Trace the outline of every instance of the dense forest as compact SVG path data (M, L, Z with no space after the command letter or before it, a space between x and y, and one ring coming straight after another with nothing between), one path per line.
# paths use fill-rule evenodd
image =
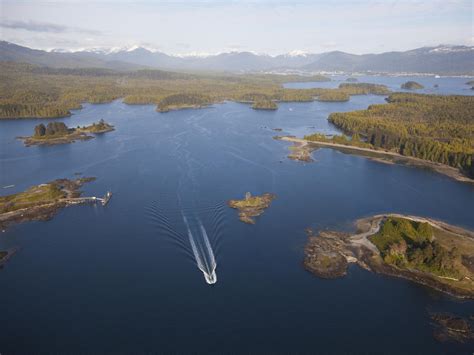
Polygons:
M122 72L105 69L62 69L41 67L25 64L0 62L0 119L15 118L52 118L69 116L72 109L79 109L83 103L103 103L122 98L126 104L155 104L159 111L167 111L166 107L175 107L202 106L227 100L251 103L258 101L289 102L301 102L334 97L347 99L350 95L375 94L385 94L390 93L385 86L369 84L342 84L338 89L288 89L282 87L282 83L296 81L322 81L331 80L323 76L273 75L262 74L256 75L177 73L158 70L141 70L130 72Z
M449 250L438 242L434 237L434 231L430 224L408 220L409 219L391 217L385 221L378 233L369 238L380 251L385 262L401 268L415 269L444 277L448 277L459 278L463 276L459 272L461 261L461 254L454 248Z
M474 177L474 115L474 97L468 96L442 96L404 93L396 93L389 96L386 104L372 105L365 110L342 113L332 113L329 117L329 121L341 129L347 134L360 136L362 140L374 147L396 152L403 155L415 157L452 166L460 169L470 177Z

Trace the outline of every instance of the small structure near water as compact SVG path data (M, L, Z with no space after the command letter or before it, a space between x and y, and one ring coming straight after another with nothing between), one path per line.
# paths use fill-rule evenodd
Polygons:
M252 196L250 192L246 192L244 200L229 200L228 203L229 207L239 210L239 219L243 222L249 224L256 224L255 217L259 216L270 206L271 202L276 196L276 195L269 193L265 193L260 196Z

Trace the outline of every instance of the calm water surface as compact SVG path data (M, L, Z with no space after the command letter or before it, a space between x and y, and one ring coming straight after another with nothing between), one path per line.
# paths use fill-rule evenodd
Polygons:
M0 234L0 249L19 245L21 249L0 272L1 353L90 352L227 352L312 353L316 352L387 353L471 354L472 345L443 345L434 341L428 315L429 311L451 311L461 315L474 314L474 302L461 302L404 280L376 275L353 266L345 279L327 281L316 278L302 268L305 227L351 230L354 219L378 213L397 212L426 216L474 229L474 186L460 183L428 170L379 163L324 148L314 152L315 163L307 164L286 159L289 144L271 139L275 134L338 133L327 121L329 112L362 109L385 100L379 96L356 96L346 103L285 103L275 112L257 112L242 104L224 103L207 109L157 113L154 106L128 106L119 101L108 104L88 105L63 121L72 126L88 124L102 118L115 125L116 130L89 141L50 147L26 147L14 137L31 134L35 125L49 120L0 121L0 186L16 185L0 192L6 195L55 178L74 178L74 173L97 177L96 181L84 186L85 195L102 195L109 189L115 194L107 206L79 206L62 210L52 221L17 225ZM164 228L165 221L175 234L186 235L183 214L195 221L201 221L208 232L216 253L218 282L210 287L184 248ZM240 222L235 211L224 206L227 199L240 198L248 191L257 194L273 191L278 197L253 227ZM463 94L465 79L416 78L428 87L440 81L440 89ZM394 78L375 77L372 81L397 85Z
M460 77L444 77L436 78L432 76L378 76L358 75L353 77L361 83L369 83L385 85L393 91L410 92L443 95L474 95L474 90L465 83L473 79L472 78ZM350 83L345 80L349 77L346 75L330 75L331 81L325 82L287 83L284 86L288 88L336 88L342 83ZM423 85L425 89L419 90L409 90L401 89L401 85L408 81L415 81Z

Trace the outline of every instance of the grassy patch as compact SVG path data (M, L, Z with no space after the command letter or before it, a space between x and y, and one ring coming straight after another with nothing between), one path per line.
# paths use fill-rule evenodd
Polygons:
M13 211L20 209L53 202L58 199L65 197L66 193L59 188L56 184L50 183L31 187L26 191L15 194L0 197L0 213L3 213Z

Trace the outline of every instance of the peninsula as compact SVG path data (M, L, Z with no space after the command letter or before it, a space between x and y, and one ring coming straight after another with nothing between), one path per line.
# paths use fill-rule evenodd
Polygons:
M329 231L321 231L317 235L310 229L306 230L309 236L305 251L304 267L321 278L337 278L346 275L349 263L355 263L368 270L382 274L404 278L452 295L456 297L474 299L474 233L470 231L438 221L427 218L394 214L385 214L356 220L357 232L353 234Z
M377 160L427 167L460 181L474 182L474 122L471 117L474 107L474 96L457 96L427 95L407 93L394 93L387 98L387 104L372 105L363 110L330 114L327 120L343 131L345 135L335 135L329 136L318 133L308 135L301 139L293 137L275 137L279 139L296 143L290 158L308 161L308 143L314 143L312 148L322 146L362 155Z
M290 153L287 157L293 160L297 160L305 162L312 162L311 153L320 148L331 148L349 154L355 154L381 163L398 164L429 169L461 182L474 183L474 179L471 178L458 169L444 164L409 156L405 156L395 152L376 148L359 141L358 146L343 136L336 136L328 137L323 135L315 134L309 138L308 136L303 139L292 136L275 136L274 139L294 143L289 147Z
M250 192L247 192L243 200L229 200L228 203L229 207L239 210L239 219L243 222L249 224L255 224L255 217L260 216L270 205L272 201L276 196L270 193L265 193L260 196L252 196Z
M53 145L71 143L80 140L87 140L95 138L88 133L100 134L115 130L114 127L101 119L98 123L93 123L92 125L74 128L69 128L62 122L51 122L46 125L42 124L35 126L34 135L27 137L17 137L23 140L26 146L39 145Z

